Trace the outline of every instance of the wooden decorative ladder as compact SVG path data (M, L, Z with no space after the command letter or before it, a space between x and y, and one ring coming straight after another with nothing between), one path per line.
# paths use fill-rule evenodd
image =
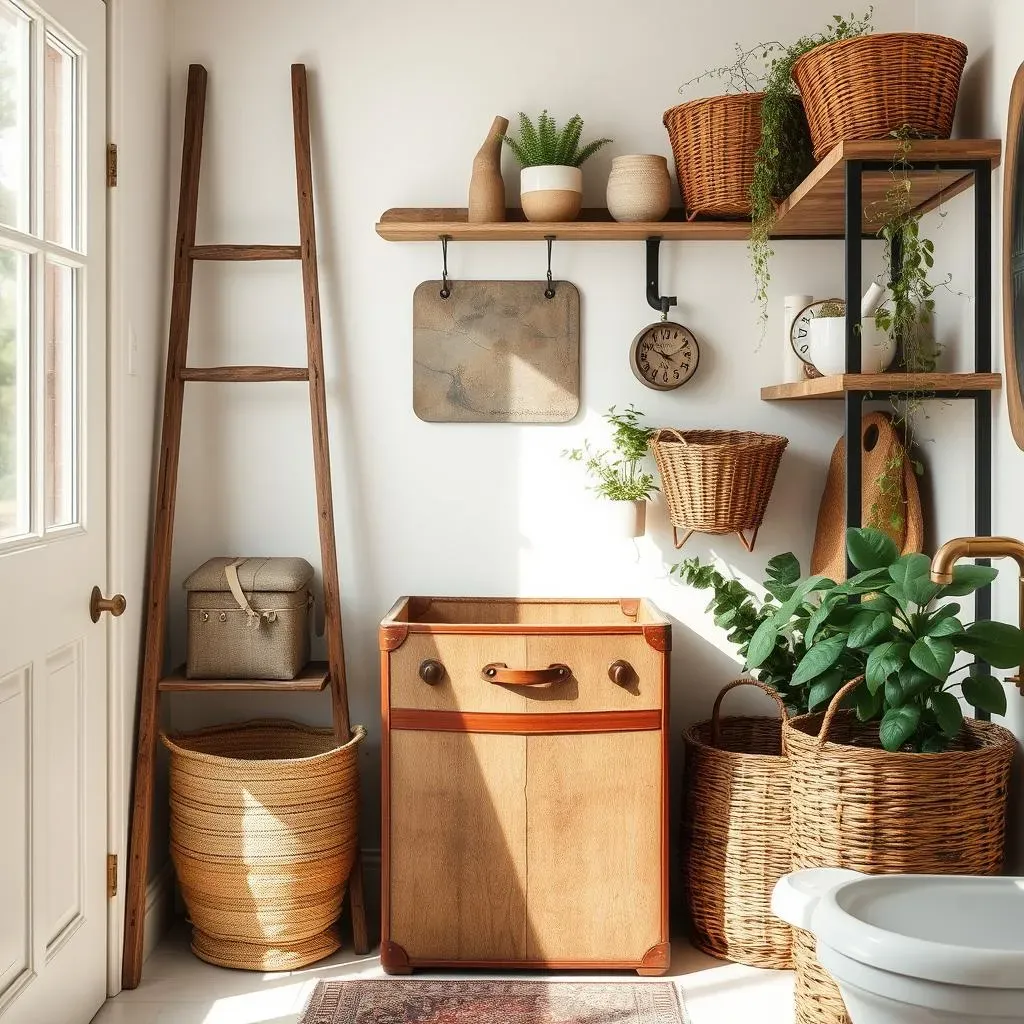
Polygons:
M305 65L292 65L292 91L300 245L195 245L207 82L206 68L193 64L189 69L161 443L154 528L150 562L128 866L122 984L128 990L138 986L142 971L144 925L160 691L270 690L319 691L330 685L334 731L340 743L349 741L350 735L330 466L313 199L307 80ZM298 679L288 682L229 680L187 680L182 672L163 677L171 557L185 381L236 382L309 381L316 496L320 539L328 663L313 663ZM307 349L307 367L237 366L194 368L186 366L194 265L197 260L300 260L302 265ZM355 952L369 952L361 863L358 851L348 886Z

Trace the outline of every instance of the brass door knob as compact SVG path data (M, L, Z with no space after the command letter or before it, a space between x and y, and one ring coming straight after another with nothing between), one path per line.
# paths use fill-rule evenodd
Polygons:
M103 598L101 589L97 586L92 589L90 600L90 615L93 622L98 622L102 613L107 612L116 617L122 616L126 608L126 598L119 593L110 598Z
M445 670L443 666L439 661L429 659L422 662L419 668L419 675L422 681L432 686L436 685L441 682L445 674Z
M628 687L633 681L635 677L635 672L631 665L625 660L616 660L609 665L608 672L609 677L613 683L622 687Z

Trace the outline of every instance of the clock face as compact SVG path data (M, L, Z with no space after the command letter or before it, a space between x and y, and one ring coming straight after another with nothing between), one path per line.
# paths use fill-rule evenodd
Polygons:
M699 361L699 347L695 337L691 331L678 323L663 321L652 324L641 331L633 341L630 357L630 363L634 374L644 385L657 390L672 390L686 383L696 372Z
M843 301L835 298L814 301L799 311L792 323L790 330L790 343L795 353L806 366L813 367L809 352L810 335L809 326L821 307L827 304L833 304Z

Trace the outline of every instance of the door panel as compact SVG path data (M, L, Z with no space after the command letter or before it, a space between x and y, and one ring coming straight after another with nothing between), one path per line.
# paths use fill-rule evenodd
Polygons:
M528 737L527 752L529 959L638 961L652 947L665 940L662 907L663 880L662 861L662 737L659 731L649 732Z
M512 735L395 731L391 733L390 887L390 938L415 959L518 960L526 956L526 737Z

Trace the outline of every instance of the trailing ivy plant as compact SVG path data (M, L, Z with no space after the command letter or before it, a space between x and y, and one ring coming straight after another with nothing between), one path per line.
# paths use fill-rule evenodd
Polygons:
M753 670L770 662L778 648L788 646L794 615L809 603L813 609L801 626L804 651L793 672L790 686L809 686L812 706L831 699L847 681L864 675L864 682L851 696L860 721L879 721L879 738L884 749L932 753L944 750L962 732L963 716L956 690L976 709L1005 715L1007 698L1000 682L988 673L965 675L976 663L953 666L959 654L967 653L996 668L1012 668L1024 661L1024 634L1015 626L984 620L966 626L957 618L961 606L946 599L971 594L996 578L993 568L967 564L955 566L951 585L938 585L930 580L930 559L924 554L901 555L888 535L872 528L847 530L848 554L858 572L843 585L816 575L787 585L779 591L780 606L758 626L747 647L747 665Z
M558 165L578 167L612 140L607 138L598 139L580 147L584 122L580 114L573 115L563 128L559 129L556 120L545 110L538 116L536 124L523 112L519 112L519 138L514 138L506 133L501 137L523 167Z
M631 404L620 413L612 406L604 418L612 427L612 449L595 450L586 440L581 448L564 451L563 455L571 461L582 463L593 482L590 488L600 496L615 501L634 501L649 500L653 492L658 490L654 476L642 467L642 462L649 452L649 441L655 430L641 425L643 414Z

